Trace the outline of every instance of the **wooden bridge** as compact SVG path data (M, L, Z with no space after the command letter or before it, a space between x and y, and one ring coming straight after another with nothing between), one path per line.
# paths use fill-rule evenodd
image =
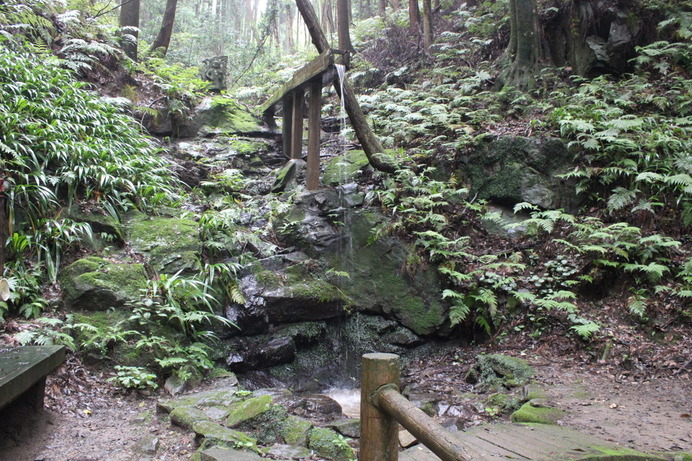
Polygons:
M320 134L321 126L322 88L333 83L338 77L335 67L335 57L346 55L343 51L329 49L296 72L291 79L269 98L261 108L265 122L273 131L278 129L275 119L277 111L281 110L282 114L283 146L284 153L291 159L302 159L303 128L306 91L310 92L307 111L308 119L307 166L306 186L309 191L319 188L320 161Z
M664 461L664 458L635 451L562 427L540 424L497 424L481 426L454 433L447 431L399 393L399 358L396 354L365 354L362 359L360 461L498 461L517 460L554 461L584 460L597 461ZM399 454L399 424L409 431L422 444Z

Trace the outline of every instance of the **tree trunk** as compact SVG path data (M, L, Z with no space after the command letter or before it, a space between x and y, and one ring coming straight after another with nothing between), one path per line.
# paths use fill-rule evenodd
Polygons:
M412 35L416 35L420 33L420 21L421 21L419 5L417 0L409 0L409 10L410 32Z
M433 34L432 15L431 0L423 0L423 29L424 49L428 52L430 47L433 42Z
M372 132L370 128L349 82L344 80L343 85L343 92L339 95L343 99L346 111L352 124L357 137L371 165L378 170L391 173L396 171L394 167L379 160L375 154L384 152L384 149L378 140ZM316 47L319 53L327 52L330 48L326 37L319 25L315 11L309 0L296 0L297 6L303 18L310 33L313 43ZM337 92L341 91L339 82L335 82L335 88Z
M523 89L531 88L535 83L535 73L541 53L540 42L540 35L535 0L510 0L510 42L508 48L508 52L512 61L508 71L503 79L504 83Z
M129 27L137 28L135 30L126 32L134 37L134 42L126 41L122 41L122 47L127 56L136 61L137 59L137 48L139 31L140 13L140 0L132 0L120 6L119 24L120 28Z
M400 0L392 0L392 7L394 11L398 11L400 8Z
M340 50L352 52L354 50L350 36L350 5L349 0L337 0L338 16L338 39L339 43L338 46Z
M152 44L150 50L151 52L162 48L162 56L165 56L168 50L170 44L175 18L178 0L167 0L166 7L163 18L161 27L156 38Z
M386 17L386 0L379 0L378 5L378 12L379 16L383 18Z

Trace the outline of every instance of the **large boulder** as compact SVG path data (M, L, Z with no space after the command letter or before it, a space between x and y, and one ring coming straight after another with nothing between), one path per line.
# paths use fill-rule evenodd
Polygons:
M131 262L116 262L98 257L92 256L77 261L66 267L60 272L59 279L63 294L63 301L68 309L87 310L104 310L121 307L129 301L137 299L141 296L141 291L147 288L148 278L143 265Z
M127 222L127 232L130 244L135 252L144 255L147 261L157 273L168 274L175 274L179 272L183 274L195 274L200 268L200 255L201 245L198 226L196 222L188 219L161 217L153 217L137 214Z
M571 157L564 143L557 138L532 138L509 136L487 137L468 157L465 172L471 183L472 194L477 194L479 198L506 205L512 205L522 202L527 202L548 209L562 208L570 210L576 208L579 203L573 183L558 176L571 170Z
M186 137L243 134L262 134L267 132L260 119L253 116L248 110L233 99L223 96L205 97L200 104L194 109L191 116L179 129L179 137Z

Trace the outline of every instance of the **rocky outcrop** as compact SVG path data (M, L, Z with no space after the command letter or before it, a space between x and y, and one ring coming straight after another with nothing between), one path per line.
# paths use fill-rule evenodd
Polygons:
M569 210L576 208L579 202L572 182L559 177L572 168L571 157L563 141L555 138L542 139L512 136L486 137L465 160L464 172L470 181L473 195L477 194L479 198L510 206L523 201L548 209L563 208Z
M83 310L105 310L124 306L126 302L137 299L147 286L147 275L143 265L131 262L116 262L92 256L77 261L63 269L59 275L59 279L63 294L63 301L68 309Z

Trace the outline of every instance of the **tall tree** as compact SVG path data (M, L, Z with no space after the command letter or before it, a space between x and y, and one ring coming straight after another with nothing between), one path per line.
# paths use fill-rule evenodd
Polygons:
M429 49L433 42L433 32L432 15L431 0L423 0L423 35L424 47L427 53Z
M337 0L338 22L338 46L340 50L347 51L354 51L350 36L350 0Z
M120 28L132 28L125 33L134 37L134 41L124 40L122 44L122 47L127 56L136 61L137 59L137 49L139 32L140 10L140 0L130 0L130 1L123 3L120 8L119 21Z
M418 0L409 0L409 11L410 33L413 35L420 33L420 22L421 20L419 7Z
M167 0L166 7L162 21L161 27L154 41L151 46L150 51L160 50L164 57L167 52L170 44L176 13L178 0Z
M535 82L534 74L541 56L540 37L540 32L535 0L510 0L510 42L508 48L508 53L511 59L511 64L503 79L504 83L525 89L531 87Z
M384 18L386 15L386 5L387 1L385 0L379 0L378 3L378 13L380 17Z
M344 102L345 108L355 132L371 165L376 169L386 172L396 172L396 167L381 160L377 154L384 152L384 149L379 141L372 132L368 124L364 114L355 96L353 89L348 81L343 81L343 91L339 94ZM313 7L309 0L296 0L297 6L304 20L312 39L313 43L320 54L330 50L330 46L326 37L319 24L317 16ZM341 92L339 83L334 85L337 92Z

